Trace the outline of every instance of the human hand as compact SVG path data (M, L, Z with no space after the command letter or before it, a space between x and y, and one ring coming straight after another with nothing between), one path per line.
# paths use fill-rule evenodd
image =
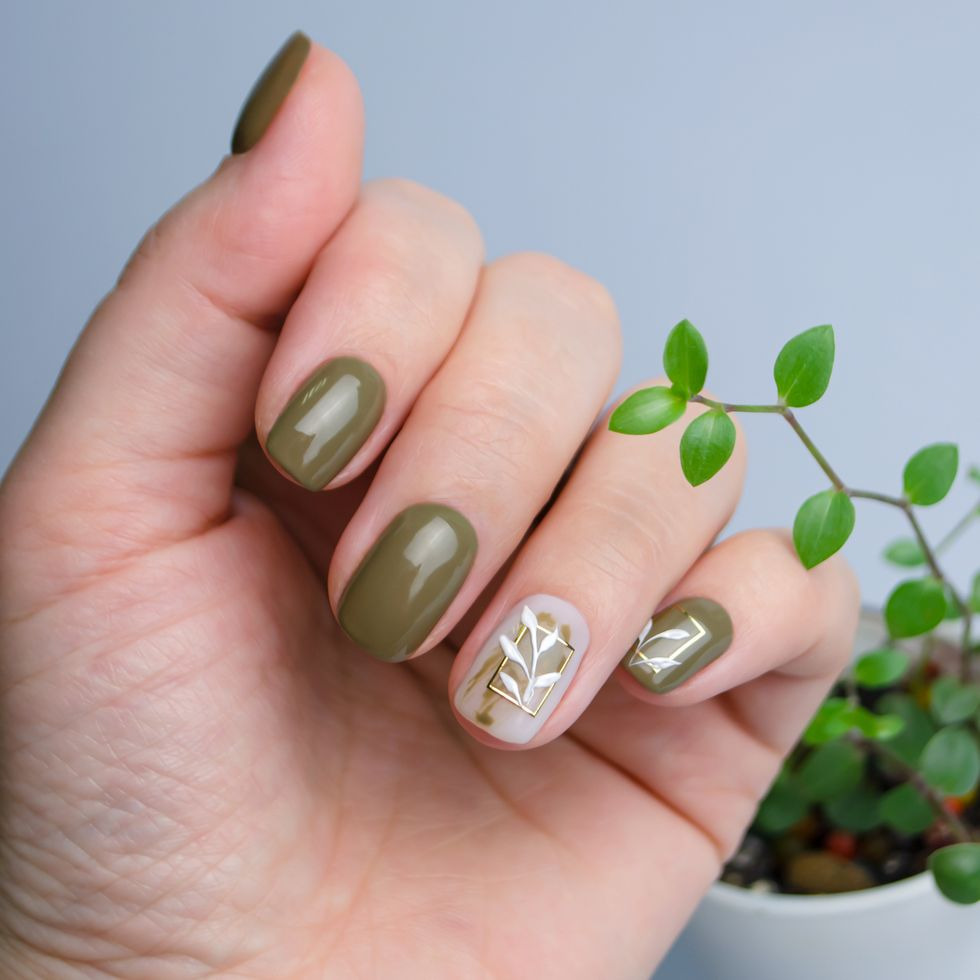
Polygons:
M839 559L804 572L784 531L749 531L712 546L738 500L742 450L718 478L695 490L681 477L672 434L641 441L592 427L618 371L619 335L613 303L597 283L551 258L526 253L484 264L478 229L458 204L404 181L360 185L362 114L356 83L337 57L298 38L289 44L238 128L234 154L151 231L83 333L42 416L7 476L0 495L3 764L0 917L4 976L494 977L645 977L668 947L738 839L786 753L848 655L857 610L854 580ZM617 666L654 610L670 610L649 629L631 671ZM566 483L534 523L586 436ZM325 364L300 408L291 398ZM408 508L369 562L364 556Z

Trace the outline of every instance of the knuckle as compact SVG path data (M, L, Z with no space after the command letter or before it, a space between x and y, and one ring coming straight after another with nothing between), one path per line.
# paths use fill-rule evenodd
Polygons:
M594 535L592 547L581 550L578 557L588 566L589 581L602 582L609 590L613 602L626 590L634 590L637 580L644 581L650 569L663 568L676 544L676 524L656 510L647 510L638 506L637 498L626 489L612 486L603 489L603 494L578 501L573 514L568 519L571 526L608 529L609 533Z
M437 405L432 415L434 448L457 483L475 492L490 494L509 493L505 488L528 483L523 464L533 455L537 429L525 411L519 410L510 382L486 379L470 382L467 403L454 402Z
M742 583L746 590L748 600L763 607L772 599L773 582L778 582L783 601L796 608L811 608L818 597L814 580L799 560L793 545L791 533L785 528L748 530L730 539L731 545L738 548L738 561Z
M508 304L514 308L510 318L526 322L526 331L535 346L541 346L548 332L552 333L556 345L567 351L574 349L579 357L585 349L596 377L606 377L610 384L621 363L622 343L618 314L613 300L607 289L592 277L550 255L536 252L519 252L497 259L486 268L484 283L508 298ZM578 341L571 347L563 339L571 331ZM550 331L542 331L542 325L550 327Z
M761 608L772 602L773 583L778 582L781 600L791 608L808 611L805 620L800 622L801 638L811 646L826 649L826 657L832 668L839 669L851 655L850 639L860 606L860 592L856 575L847 561L838 553L811 569L806 569L797 556L789 529L765 529L745 532L737 536L744 544L739 556L740 572L750 600L758 603Z
M402 207L414 212L426 222L444 224L459 239L463 239L482 254L483 246L481 232L475 219L463 205L446 195L415 181L405 178L379 178L365 183L361 196L362 202L371 205Z
M511 254L495 261L492 265L497 272L526 281L565 301L578 309L588 311L605 327L618 327L618 314L614 300L606 287L590 275L549 254L531 251L525 251Z

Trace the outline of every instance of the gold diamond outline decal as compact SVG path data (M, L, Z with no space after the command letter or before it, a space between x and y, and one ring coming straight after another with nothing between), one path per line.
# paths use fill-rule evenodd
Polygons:
M682 607L678 608L693 625L697 632L669 654L669 659L675 660L693 645L701 640L708 632L705 626L695 617ZM653 657L648 657L634 644L628 663L629 668L637 666L650 667L657 673L656 669L652 667L651 661L655 659L668 659L660 655ZM681 662L677 661L677 667Z
M488 689L531 716L535 718L550 695L557 681L544 690L536 707L532 710L517 699L499 682L499 687L495 685L502 670L508 661L507 656L502 656L500 662L491 676L487 684ZM575 651L573 647L569 644L559 635L556 640L566 651L561 662L554 672L563 674ZM514 638L514 643L518 646L528 631L528 627L522 623Z

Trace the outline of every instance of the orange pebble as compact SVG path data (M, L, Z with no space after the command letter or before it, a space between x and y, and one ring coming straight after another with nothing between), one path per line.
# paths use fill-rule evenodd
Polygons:
M839 856L846 859L850 859L854 857L857 850L857 841L855 835L849 832L841 830L835 830L828 833L824 843L826 850Z

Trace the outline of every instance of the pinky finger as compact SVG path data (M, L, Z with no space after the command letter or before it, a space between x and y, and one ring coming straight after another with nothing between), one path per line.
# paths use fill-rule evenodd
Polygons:
M737 534L707 552L692 568L645 625L623 661L618 676L631 694L664 707L691 706L774 672L785 679L822 681L832 679L844 666L856 622L858 594L854 576L844 561L836 557L807 572L801 564L786 531L760 530ZM775 741L781 741L781 732L774 730Z

